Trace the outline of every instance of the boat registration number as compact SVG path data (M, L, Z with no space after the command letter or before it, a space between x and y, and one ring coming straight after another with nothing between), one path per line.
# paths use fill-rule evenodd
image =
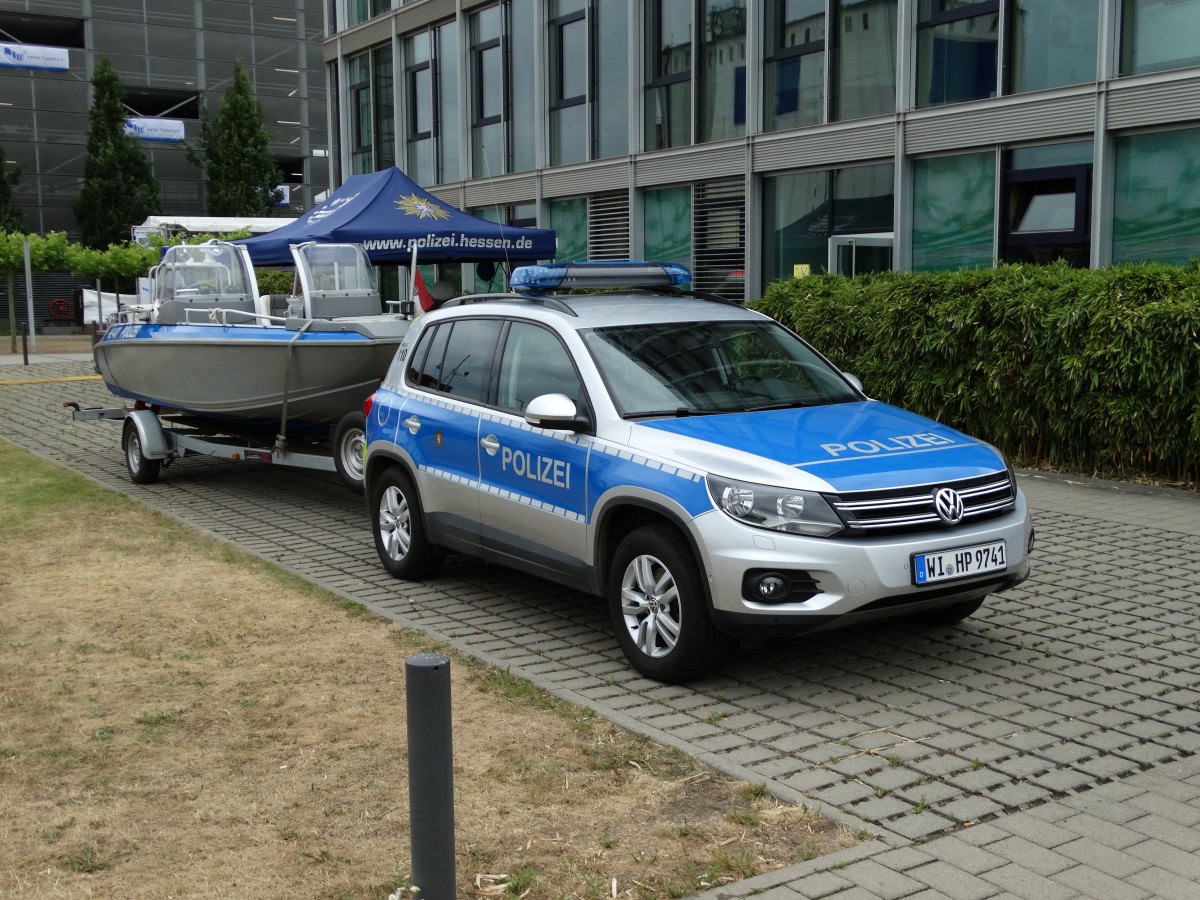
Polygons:
M1006 547L1005 540L989 543L934 552L913 554L911 560L912 581L916 585L923 585L1005 570L1007 566Z

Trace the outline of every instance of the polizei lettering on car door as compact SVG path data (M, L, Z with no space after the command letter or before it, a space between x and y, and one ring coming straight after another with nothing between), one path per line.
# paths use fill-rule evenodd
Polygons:
M882 439L856 440L843 443L827 443L819 445L834 458L847 453L864 454L887 453L947 445L955 443L954 439L933 433L926 432L913 434L892 436Z
M526 452L505 447L501 451L501 459L502 469L507 472L511 470L514 475L565 489L570 489L571 467L570 463L563 460L537 455L533 455Z

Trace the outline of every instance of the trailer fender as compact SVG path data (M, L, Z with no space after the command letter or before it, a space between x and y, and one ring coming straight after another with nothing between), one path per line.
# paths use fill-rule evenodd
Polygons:
M149 459L163 459L170 458L173 454L169 439L158 418L153 411L144 409L128 411L127 418L137 430L143 456Z

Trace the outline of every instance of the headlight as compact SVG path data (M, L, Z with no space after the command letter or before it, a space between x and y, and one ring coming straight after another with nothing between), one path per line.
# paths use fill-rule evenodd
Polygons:
M830 536L842 530L843 523L819 493L792 490L709 476L707 482L710 495L718 508L735 520L764 529L821 537Z

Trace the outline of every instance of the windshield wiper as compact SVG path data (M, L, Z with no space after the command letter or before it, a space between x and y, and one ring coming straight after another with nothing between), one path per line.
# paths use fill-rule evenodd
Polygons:
M630 419L673 417L678 418L696 416L704 416L730 412L730 410L704 410L686 407L680 407L672 409L649 411L641 411L627 414L623 418Z
M798 400L793 400L789 401L780 401L773 403L746 407L741 411L748 412L755 412L773 410L797 408L803 408L820 404Z

